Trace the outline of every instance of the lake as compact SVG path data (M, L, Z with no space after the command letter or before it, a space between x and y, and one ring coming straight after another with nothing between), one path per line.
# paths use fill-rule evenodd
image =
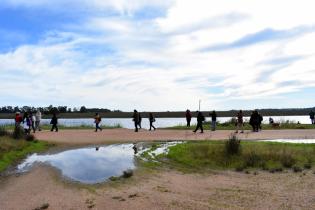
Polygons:
M295 122L299 122L302 124L312 124L308 116L264 116L264 120L263 123L269 123L269 117L273 118L275 122L283 122L288 120ZM133 129L134 127L134 123L131 118L102 118L101 125L106 125L113 126L119 124L124 128ZM157 128L161 128L170 127L178 125L186 125L186 118L156 118L156 122L153 123ZM94 126L94 118L87 119L89 118L80 118L78 119L59 119L59 125L70 127L83 125L88 126ZM0 119L0 125L10 124L14 124L14 119ZM142 128L149 128L149 122L148 118L143 118L142 123ZM218 117L218 121L222 123L228 121L232 118L230 117ZM41 124L50 124L50 119L43 119ZM191 123L194 124L196 123L196 118L193 118ZM211 121L211 117L206 117L206 121ZM249 117L244 117L244 121L249 121Z

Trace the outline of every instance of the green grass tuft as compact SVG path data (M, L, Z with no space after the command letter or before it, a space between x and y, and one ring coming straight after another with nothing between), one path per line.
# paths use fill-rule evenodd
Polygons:
M233 169L237 171L243 171L250 168L266 170L272 172L277 172L281 171L285 168L293 168L296 166L303 166L306 168L312 168L315 162L315 144L290 144L266 142L244 142L240 143L241 149L239 152L227 153L227 142L221 141L208 141L198 142L194 141L176 145L169 148L169 153L156 157L157 160L162 159L164 163L168 163L173 166L178 166L178 168L184 168L190 170L221 169Z
M7 167L26 157L27 155L35 152L39 152L44 151L49 148L49 144L48 143L40 141L33 141L29 142L25 140L16 140L10 137L6 136L4 137L0 137L0 172L4 171Z

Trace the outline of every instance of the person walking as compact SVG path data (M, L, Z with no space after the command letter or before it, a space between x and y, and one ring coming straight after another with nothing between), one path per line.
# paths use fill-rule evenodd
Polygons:
M135 130L135 132L138 132L139 118L139 114L136 109L135 111L134 109L133 117L132 117L134 122Z
M190 111L190 110L187 109L185 114L187 125L187 127L191 127L190 126L192 115Z
M149 128L150 132L152 127L155 131L156 129L156 127L154 127L153 122L155 122L155 117L154 119L153 113L149 113L149 115L150 129Z
M311 120L311 124L315 124L315 114L313 110L311 110L311 112L309 114Z
M38 109L35 115L35 130L41 131L40 123L42 118L42 115L39 109Z
M196 132L200 127L201 132L199 133L203 133L203 121L205 121L205 118L202 113L203 112L197 111L197 124L196 129L192 132L196 133Z
M19 128L20 127L23 120L22 116L21 116L20 112L16 112L15 119L15 128Z
M235 133L238 133L238 130L241 130L241 133L244 133L243 125L244 125L243 117L243 113L241 109L237 114L237 124Z
M211 130L214 131L216 130L216 127L217 115L214 109L212 112L213 113L208 114L211 116Z
M250 117L250 123L253 129L253 132L258 132L259 128L259 124L260 118L257 110L256 110L254 111L253 111Z
M94 118L95 128L95 132L99 131L98 130L102 131L102 129L99 125L101 121L101 118L99 114L97 113L96 113Z
M51 132L54 130L57 132L58 132L58 125L57 127L58 123L58 119L56 115L56 113L54 113L50 123L52 125Z
M26 135L30 134L30 130L31 124L30 118L27 112L25 112L23 118L23 122L22 120L23 124L23 128Z
M35 123L36 119L34 114L32 112L30 113L31 127L33 131L34 134L36 130L35 127Z

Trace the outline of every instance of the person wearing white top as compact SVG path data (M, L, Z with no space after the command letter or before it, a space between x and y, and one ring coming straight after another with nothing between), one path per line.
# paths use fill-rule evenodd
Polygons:
M38 110L35 115L35 130L41 131L40 123L42 118L42 114L41 114L40 110Z

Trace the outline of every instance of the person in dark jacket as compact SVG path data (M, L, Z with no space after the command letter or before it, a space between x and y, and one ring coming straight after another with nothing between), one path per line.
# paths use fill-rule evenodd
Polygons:
M216 127L217 115L215 111L214 111L208 115L212 116L211 117L211 130L214 131L216 130Z
M313 110L311 110L311 112L309 114L311 120L311 124L315 124L315 114Z
M253 130L253 132L258 132L259 129L260 117L257 110L256 110L254 111L253 111L250 117L250 125L252 126Z
M187 127L191 127L190 126L192 115L190 111L190 110L187 109L185 114L187 125Z
M152 127L154 130L156 130L156 127L154 127L153 122L155 122L155 119L152 113L149 113L149 115L150 129L149 128L150 132Z
M203 133L203 121L205 121L205 118L202 113L203 112L197 111L197 124L196 129L192 132L196 132L200 127L201 133Z
M134 110L133 117L133 119L135 127L135 132L138 132L139 116L139 112L138 114L137 110Z
M58 128L57 123L58 125L58 119L56 115L56 113L54 113L50 123L52 125L51 132L54 130L57 132L58 132Z

